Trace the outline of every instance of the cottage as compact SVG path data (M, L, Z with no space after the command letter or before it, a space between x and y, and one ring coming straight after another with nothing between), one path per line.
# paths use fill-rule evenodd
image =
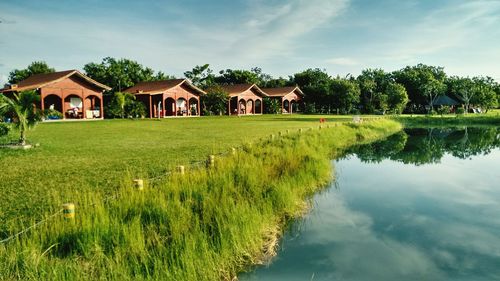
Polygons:
M237 84L235 85L226 85L221 87L229 94L228 109L228 115L242 115L263 114L263 97L268 97L267 93L254 84Z
M8 85L3 89L0 92L6 95L10 95L14 93L29 90L36 90L40 95L40 104L36 105L43 111L49 110L53 113L56 111L60 113L63 119L103 119L103 92L112 89L92 79L76 70L67 70L58 72L33 75L17 84ZM57 119L61 117L56 115L49 115L49 119Z
M284 114L291 114L299 110L299 106L303 101L304 94L299 87L295 86L295 87L267 88L263 89L272 99L278 99L281 105L281 112Z
M141 82L126 90L125 92L134 94L138 100L142 102L146 107L149 114L149 118L155 118L171 116L200 116L200 96L206 94L204 91L195 86L188 79L170 79L172 80L153 81Z

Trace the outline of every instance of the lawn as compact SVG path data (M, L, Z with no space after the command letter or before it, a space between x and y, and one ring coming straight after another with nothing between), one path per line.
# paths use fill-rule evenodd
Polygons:
M226 152L232 147L237 146L276 134L280 131L295 130L319 125L319 118L326 117L328 122L337 121L352 120L351 116L341 116L266 115L262 116L228 117L224 116L157 120L109 120L90 122L72 122L42 123L33 131L29 132L28 139L33 143L40 143L40 147L27 151L15 151L0 149L0 187L2 194L0 205L0 225L17 224L21 221L30 222L39 218L48 211L59 209L62 202L72 200L78 194L89 192L99 192L110 193L117 189L125 176L139 176L147 178L161 175L178 165L185 165L206 159L207 155Z
M0 280L231 280L241 272L273 255L280 234L289 221L303 215L308 208L308 199L332 180L332 159L338 157L347 147L380 139L401 130L401 124L390 120L380 120L358 124L352 123L319 128L318 116L306 117L263 116L250 118L206 118L156 121L139 121L133 126L125 121L65 124L45 124L54 135L57 127L102 127L97 131L107 150L93 148L99 141L89 141L81 135L77 139L78 144L93 152L91 160L97 167L83 165L86 173L78 172L81 182L75 186L65 182L63 188L54 188L52 193L67 192L66 196L76 203L76 217L72 220L65 220L59 212L46 222L18 237L0 245ZM186 174L174 173L153 182L146 180L144 189L140 191L131 184L132 175L156 172L155 166L162 171L184 160L204 159L207 153L227 151L231 147L260 137L265 138L239 148L233 153L217 157L212 167L187 170ZM37 199L18 198L18 202L48 199L59 209L62 198L43 192L47 179L40 177L40 182L31 181L39 189L24 193ZM22 153L43 159L42 148L48 150L46 157L58 149L53 143L49 142L38 150ZM114 191L111 200L105 200L91 183L100 181L109 181L101 190ZM62 177L43 163L38 171L53 175L51 179ZM57 152L58 157L52 156L49 163L60 162L65 153ZM271 138L268 134L287 129L294 130ZM86 149L71 150L70 139L63 143L72 154ZM151 153L147 148L155 142L161 143ZM201 140L182 140L197 134ZM316 127L299 133L296 128ZM183 152L192 148L198 148L186 156ZM19 225L11 225L11 231L19 230ZM117 140L116 134L127 135ZM177 158L168 163L168 156ZM154 158L150 163L142 158ZM23 159L28 167L34 165ZM47 128L40 128L39 135ZM62 165L58 172L65 171ZM171 138L162 136L173 134ZM55 141L54 137L45 139Z

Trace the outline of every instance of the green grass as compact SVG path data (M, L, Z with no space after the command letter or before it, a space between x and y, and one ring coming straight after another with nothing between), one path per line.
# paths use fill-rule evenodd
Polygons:
M476 114L456 115L452 114L448 115L435 115L431 116L419 115L402 115L394 118L403 124L407 127L435 126L448 126L467 125L471 126L486 125L500 125L500 112L494 110L490 110L487 114Z
M229 279L247 266L258 262L260 257L272 248L273 240L287 221L301 214L304 210L306 199L331 179L330 160L341 150L355 143L371 141L388 135L402 129L398 123L386 119L357 125L346 125L318 130L318 117L303 116L275 117L263 116L248 118L208 118L154 121L126 121L44 124L32 135L32 140L42 142L41 148L27 152L3 152L1 163L9 183L1 182L13 194L19 192L23 194L7 203L1 203L13 213L40 203L39 212L58 208L63 201L70 200L77 203L77 217L74 223L66 222L59 216L20 237L0 246L0 279L47 280L146 280L206 280ZM147 181L145 190L141 192L133 189L130 180L140 174L145 178L157 175L178 164L203 159L209 153L225 151L242 143L246 143L236 154L218 158L214 169L190 168L185 176L175 174L157 181ZM101 190L119 194L116 199L104 202ZM287 129L294 131L280 138L276 133ZM299 135L297 128L316 127ZM20 224L9 224L6 229L11 231ZM270 133L276 134L276 141L268 141ZM23 184L23 179L28 182L18 189L13 184Z
M60 207L61 201L72 200L75 195L91 191L108 193L117 189L118 183L127 174L151 177L161 174L177 165L188 165L193 162L203 160L210 154L224 152L235 146L289 129L295 130L318 125L320 116L285 116L226 117L214 117L154 120L110 120L94 122L43 123L27 135L31 143L40 143L41 147L28 151L13 151L6 149L0 149L0 189L3 193L0 205L0 232L4 229L5 223L15 218L24 221L39 218L45 211ZM329 117L330 121L352 120L345 117Z

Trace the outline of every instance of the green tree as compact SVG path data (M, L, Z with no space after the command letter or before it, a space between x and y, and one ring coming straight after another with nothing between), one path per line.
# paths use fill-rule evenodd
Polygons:
M127 59L118 59L107 57L103 59L101 63L88 63L83 68L86 74L93 79L99 82L109 86L113 89L109 91L108 96L112 96L115 92L119 92L136 84L143 81L155 81L175 78L172 76L168 76L161 72L155 72L153 69L143 66L137 62Z
M404 86L400 84L394 82L390 82L386 87L385 92L388 98L388 107L396 114L401 114L409 101L408 95Z
M464 78L453 76L448 79L449 88L451 93L459 98L463 102L465 109L466 114L469 110L471 101L478 91L476 89L476 83L472 79L468 78Z
M130 93L119 92L115 92L112 99L110 104L106 112L109 116L114 118L137 117L137 110L140 110L140 106L134 104L138 103L140 102L136 102L136 96ZM145 115L145 108L144 111L139 116ZM133 112L129 112L132 110Z
M215 81L215 75L214 75L212 70L209 68L209 64L205 64L201 66L195 66L192 70L184 72L184 76L192 82L196 86L201 88L206 89L214 85Z
M227 92L221 87L217 85L214 85L207 90L207 94L201 96L201 102L204 108L205 114L210 115L216 114L221 115L226 113L228 101L229 101L229 96Z
M47 63L43 61L33 61L27 68L23 69L15 69L9 73L8 83L12 84L16 84L21 81L35 74L42 74L55 72L54 68L49 67Z
M445 81L446 77L446 73L444 72L444 68L440 67L430 66L422 64L419 64L415 66L408 66L403 69L393 72L393 76L396 82L404 86L407 92L409 99L412 103L412 108L415 108L419 111L423 111L424 105L428 106L427 111L430 112L434 105L436 98L445 93L446 89Z
M34 91L24 91L19 93L14 94L12 98L2 95L0 95L0 115L12 117L14 123L20 134L19 143L21 145L26 145L26 135L27 131L35 127L35 126L41 119L41 112L36 106L40 101L40 96Z
M494 80L490 77L475 77L471 80L473 80L475 86L474 89L476 93L471 99L472 103L479 106L487 112L490 108L496 108L498 105L498 98L497 93L494 88L498 86L497 85Z
M355 81L337 77L336 79L332 79L330 84L330 88L331 96L333 99L333 104L344 114L348 114L352 112L355 107L359 104L361 95L359 86Z
M274 99L267 97L266 96L263 100L264 104L265 113L274 114L282 113L281 112L281 105L278 99Z
M225 70L220 70L219 75L214 78L216 83L222 85L245 84L260 84L260 78L258 73L254 71L242 70L237 70L227 69Z
M323 70L318 68L314 69L308 69L304 71L294 74L290 82L297 85L301 88L305 95L304 100L306 104L306 113L317 113L325 108L334 107L333 103L333 99L330 90L330 85L331 79L329 75Z
M385 72L381 69L365 69L356 79L359 85L361 93L361 104L363 108L365 113L373 113L376 111L385 111L389 109L387 102L388 98L386 95L387 86L394 81L393 80L390 74Z

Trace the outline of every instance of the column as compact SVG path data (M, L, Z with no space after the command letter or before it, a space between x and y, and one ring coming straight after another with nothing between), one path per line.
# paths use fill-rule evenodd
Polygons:
M233 98L229 97L228 102L228 115L231 115L231 99Z
M104 119L103 110L103 94L100 98L100 113L99 117L103 119Z
M85 104L85 97L82 93L82 119L86 119L86 115Z
M149 95L149 118L152 118L152 97L153 96Z
M263 114L263 101L261 98L260 102L261 112L259 113Z
M62 107L63 120L64 119L66 119L66 113L65 102L65 98L64 94L61 93Z
M281 105L282 115L284 112L284 100L282 97L282 107Z
M200 102L200 98L198 98L197 101L197 106L198 104L197 111L197 116L201 116L201 111Z
M162 113L160 113L164 116L162 117L165 117L165 96L163 92L162 94Z
M256 113L255 108L255 103L257 99L253 101L253 114L255 114Z
M238 96L237 99L237 114L239 117L241 110L240 105L240 101Z

